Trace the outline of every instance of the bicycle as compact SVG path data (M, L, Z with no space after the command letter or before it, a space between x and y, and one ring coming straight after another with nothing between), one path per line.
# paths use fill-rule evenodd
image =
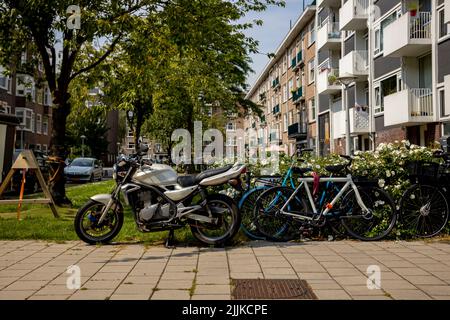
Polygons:
M449 207L447 199L450 199L450 155L441 151L437 151L433 156L444 159L444 164L439 165L438 163L430 162L411 162L407 165L409 173L409 179L413 184L404 192L400 201L400 220L405 228L414 231L415 235L422 238L432 237L440 233L445 227L449 218Z
M365 184L361 182L357 185L354 181L349 169L353 159L349 156L340 156L347 160L347 164L325 167L327 171L333 174L345 173L344 177L332 177L319 178L323 182L330 182L337 186L339 191L336 195L331 194L330 190L325 190L327 198L332 200L321 205L314 200L308 183L314 182L314 178L308 177L299 178L300 183L296 189L281 186L273 187L263 192L257 200L254 212L255 224L261 234L267 238L276 241L286 241L285 236L289 229L297 228L297 225L313 227L324 227L330 218L338 219L348 234L355 238L366 241L379 240L387 236L392 230L397 220L397 214L394 201L389 194L369 181ZM308 200L308 206L304 199ZM302 189L305 195L301 194Z
M246 181L247 188L241 197L238 202L238 208L240 209L242 218L241 227L242 231L246 234L247 237L253 240L265 240L266 238L259 233L253 222L253 213L254 205L257 199L265 190L278 185L285 186L289 185L293 188L295 188L295 183L294 174L300 173L294 163L293 159L294 153L291 157L291 165L284 175L285 176L260 176L255 180L255 186L251 187L251 176L250 172L247 172ZM297 150L297 154L301 157L306 152L312 152L313 149L306 148Z

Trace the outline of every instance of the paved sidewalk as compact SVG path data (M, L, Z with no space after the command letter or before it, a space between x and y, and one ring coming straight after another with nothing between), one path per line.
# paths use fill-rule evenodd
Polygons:
M230 279L249 278L284 279L306 279L319 299L450 299L450 242L379 242L367 243L352 241L322 242L310 242L290 244L276 244L264 242L254 242L247 246L223 249L181 247L172 250L161 247L145 247L139 244L96 246L88 246L80 242L69 242L62 244L37 241L0 241L0 299L216 299L230 299ZM81 290L71 290L66 287L68 276L65 269L71 265L78 265L81 269ZM368 290L367 285L367 269L369 265L378 265L381 269L381 289Z

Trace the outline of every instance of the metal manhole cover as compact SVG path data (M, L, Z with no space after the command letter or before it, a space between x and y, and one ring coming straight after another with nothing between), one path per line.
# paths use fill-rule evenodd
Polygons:
M317 299L311 288L305 280L291 279L233 279L232 284L233 288L232 293L232 300L249 299Z

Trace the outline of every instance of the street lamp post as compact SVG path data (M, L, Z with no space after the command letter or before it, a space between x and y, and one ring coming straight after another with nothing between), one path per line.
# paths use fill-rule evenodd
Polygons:
M83 134L80 138L82 139L82 156L84 159L84 141L86 138L85 134L84 136Z
M347 91L350 84L354 82L354 81L358 78L354 76L349 74L345 74L342 76L337 78L338 81L344 86L345 92L343 98L343 102L346 113L346 130L345 134L346 144L346 155L350 155L351 153L350 131L350 113L349 109L347 96L348 92Z

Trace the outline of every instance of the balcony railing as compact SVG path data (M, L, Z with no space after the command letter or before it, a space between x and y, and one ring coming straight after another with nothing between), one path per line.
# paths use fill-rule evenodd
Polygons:
M276 88L280 86L279 79L279 77L278 77L274 79L272 83L272 88L276 89Z
M431 23L432 17L431 12L418 12L415 17L410 16L410 38L413 39L430 39L431 37Z
M297 122L289 126L288 127L288 137L291 138L306 138L307 132L307 123L302 122L302 123Z
M280 106L279 104L273 107L273 114L275 115L279 113L280 113Z
M435 121L433 106L433 101L432 90L428 88L413 88L411 89L405 89L395 93L388 95L384 97L384 122L385 126L398 125L419 124L433 122Z
M332 22L328 20L328 18L323 21L321 28L326 28L329 40L330 39L340 39L341 35L341 33L339 27L339 22Z
M293 101L295 102L299 100L303 97L303 87L299 87L299 88L293 91Z
M355 106L353 112L353 132L357 133L362 132L368 132L369 128L369 114L368 107L366 106Z
M415 88L409 90L409 99L410 113L411 117L433 117L432 89Z
M297 54L291 61L291 67L295 72L303 63L303 54L302 50L297 53Z

